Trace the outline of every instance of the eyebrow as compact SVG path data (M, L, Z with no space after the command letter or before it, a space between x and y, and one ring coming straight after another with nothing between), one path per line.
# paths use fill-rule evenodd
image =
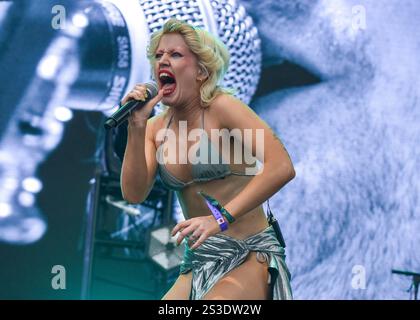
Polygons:
M171 53L175 51L182 51L183 49L179 47L176 47L176 48L168 50L168 52L172 52ZM165 51L162 49L160 49L156 51L156 53Z

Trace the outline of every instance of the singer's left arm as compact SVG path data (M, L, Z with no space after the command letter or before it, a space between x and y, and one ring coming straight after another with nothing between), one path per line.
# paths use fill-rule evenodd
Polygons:
M273 131L251 108L235 97L225 94L217 97L214 102L212 111L216 113L221 126L229 130L238 129L242 132L242 138L246 129L251 129L252 135L252 144L244 146L252 151L252 155L257 157L262 164L262 168L258 172L242 190L231 201L224 205L225 209L236 219L249 212L260 205L279 190L286 184L295 177L295 171L290 157L283 144ZM257 138L257 129L263 129L263 141ZM258 155L257 148L257 144L263 144L262 152L263 158Z

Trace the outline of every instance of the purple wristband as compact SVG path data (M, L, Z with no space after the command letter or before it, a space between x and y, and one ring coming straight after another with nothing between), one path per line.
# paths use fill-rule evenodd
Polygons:
M228 224L225 220L221 213L213 206L206 200L205 200L207 205L211 211L213 215L220 227L221 231L224 231L228 229Z

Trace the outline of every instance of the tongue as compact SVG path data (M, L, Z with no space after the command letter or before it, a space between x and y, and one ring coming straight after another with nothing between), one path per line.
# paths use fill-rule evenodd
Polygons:
M164 90L164 94L168 94L172 93L175 89L176 88L176 84L174 83L170 83L172 84L166 84L162 86L164 87L162 87Z

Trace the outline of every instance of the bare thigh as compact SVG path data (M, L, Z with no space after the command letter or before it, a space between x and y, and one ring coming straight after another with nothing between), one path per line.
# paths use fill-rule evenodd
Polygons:
M259 262L256 258L256 252L250 252L246 260L240 265L229 272L216 283L203 298L205 300L219 300L223 299L232 300L264 300L269 298L269 290L268 279L269 275L267 262L263 263Z
M185 274L180 274L174 284L171 288L165 295L162 299L163 300L189 300L192 283L192 272L190 271L189 273Z

